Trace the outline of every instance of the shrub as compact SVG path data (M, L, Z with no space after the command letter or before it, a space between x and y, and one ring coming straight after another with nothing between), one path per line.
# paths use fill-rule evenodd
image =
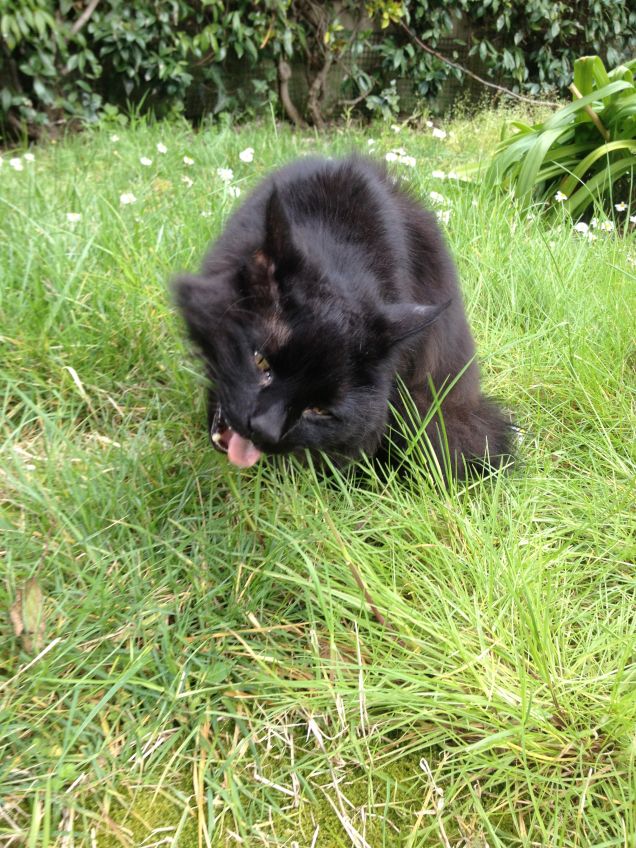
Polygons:
M486 175L487 184L508 187L524 205L533 201L560 202L575 216L580 216L595 200L610 197L612 201L630 202L636 165L636 86L634 82L635 60L619 66L608 73L598 55L579 58L574 64L573 102L556 112L542 123L530 126L517 121L512 122L513 133L501 141Z
M73 117L94 121L106 106L124 108L141 104L159 114L181 109L201 90L212 92L213 106L200 107L216 114L250 115L279 99L288 117L299 123L302 104L291 102L287 83L291 68L306 80L306 117L320 126L327 111L337 114L355 108L388 116L403 110L405 93L410 99L435 96L450 77L461 78L463 73L416 47L405 28L405 24L427 44L465 62L467 53L497 80L517 90L535 93L564 86L571 75L573 58L588 44L614 65L636 51L636 12L628 0L583 0L576 4L546 0L351 0L259 0L138 0L134 4L118 0L84 3L80 0L0 0L0 131L36 135L41 127ZM328 76L338 66L336 88L327 98ZM246 86L246 70L252 75Z

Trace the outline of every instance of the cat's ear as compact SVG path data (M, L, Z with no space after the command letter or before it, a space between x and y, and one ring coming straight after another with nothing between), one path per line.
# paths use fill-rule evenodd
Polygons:
M388 325L388 333L391 346L420 333L436 320L450 305L452 301L450 300L442 304L428 305L411 303L390 305L385 310L385 315Z
M298 253L293 243L290 220L281 199L278 189L274 187L267 203L266 216L264 254L273 264L275 269L280 270L284 268L289 269L298 262Z
M209 337L214 318L217 295L209 280L193 275L184 274L172 280L171 287L175 304L183 316L192 339L197 342L202 342Z

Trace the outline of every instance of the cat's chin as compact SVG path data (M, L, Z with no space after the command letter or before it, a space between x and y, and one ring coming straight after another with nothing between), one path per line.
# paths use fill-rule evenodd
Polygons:
M262 452L249 440L243 437L231 428L224 419L220 405L218 405L210 431L210 436L213 446L219 451L226 454L229 461L234 465L240 468L248 468L254 465L262 456Z

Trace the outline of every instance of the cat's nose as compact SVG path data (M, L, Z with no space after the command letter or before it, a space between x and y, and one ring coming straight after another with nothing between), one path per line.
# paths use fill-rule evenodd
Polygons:
M278 403L271 406L264 412L258 414L250 418L249 425L252 440L258 443L277 444L285 430L286 418L286 410L283 403Z

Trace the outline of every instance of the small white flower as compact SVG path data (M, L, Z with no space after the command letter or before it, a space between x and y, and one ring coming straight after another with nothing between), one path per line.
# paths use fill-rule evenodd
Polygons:
M636 215L631 215L629 219L631 223L636 224Z
M24 161L31 162L35 161L35 157L33 153L28 152L23 155L23 157Z
M112 134L110 137L111 142L116 143L120 140L119 136L116 134Z
M367 141L367 145L370 146L372 146L376 144L376 140L374 139L368 139Z
M440 170L434 170L431 175L433 178L438 179L445 180L446 176L445 172Z
M132 204L136 202L136 198L134 194L130 192L120 194L120 205L128 205Z
M230 185L229 187L228 185L228 192L229 196L233 198L237 198L239 197L241 193L241 189L239 187Z
M596 217L592 217L590 224L591 227L594 228L598 227L598 220Z
M187 187L191 187L193 185L193 181L189 176L185 175L183 176L182 177L182 181Z
M460 180L460 176L457 172L452 171L448 173L448 179L456 180Z
M426 124L427 128L433 128L434 125L432 121L428 120L427 119Z
M610 232L614 230L614 223L611 221L604 221L599 225L599 229L606 232Z
M9 164L14 170L19 171L23 171L24 167L22 160L18 157L9 159Z
M597 238L596 234L590 231L587 232L586 237L589 241L595 241Z
M248 147L239 153L239 159L246 163L251 163L254 158L254 150L252 147Z
M401 132L402 128L401 126L396 124L392 124L390 128L396 134Z
M183 163L188 166L192 165L194 164L194 160L187 156L183 156Z
M203 210L202 212L201 210L200 216L204 218L208 218L212 216L212 212L208 210Z
M231 182L234 177L233 170L228 168L218 168L216 173L219 178L224 182Z
M616 204L615 203L615 207L616 211L621 212L625 211L627 208L627 204L624 202L620 202Z
M589 231L589 227L587 223L580 221L574 225L574 230L580 234L587 235Z
M152 159L151 159L147 157L140 157L140 162L142 166L148 167L152 165Z
M436 215L438 220L444 224L448 224L450 219L450 210L436 210Z
M526 220L529 221L533 221L536 219L536 215L534 213L530 212L526 215Z
M569 198L564 193L559 190L554 196L554 199L558 202L563 202L567 200Z
M434 203L445 203L446 199L443 195L436 191L432 191L428 193L430 198Z
M81 213L73 212L66 212L66 218L69 223L78 223L81 219Z
M399 161L403 164L409 167L416 167L416 159L412 156L408 155L406 156L402 156Z
M397 161L398 157L396 153L392 151L390 151L385 154L385 160L389 162L392 162Z
M476 199L474 197L471 202L471 206L474 207L478 207L478 203Z
M433 127L432 132L432 136L435 138L440 139L442 140L446 138L447 134L445 131L440 129L436 127Z
M162 142L158 142L156 146L158 153L162 154L166 154L167 152L167 147Z

